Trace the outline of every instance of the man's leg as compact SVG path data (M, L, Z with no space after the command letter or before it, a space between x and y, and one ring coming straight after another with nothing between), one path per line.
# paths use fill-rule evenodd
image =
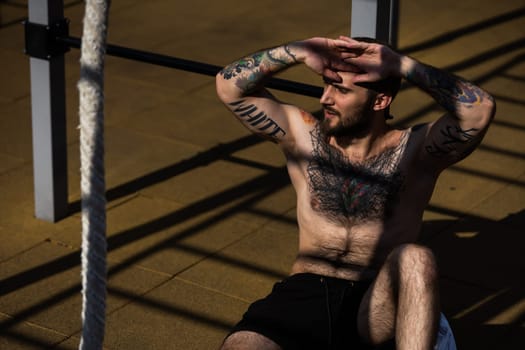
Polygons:
M264 336L254 332L248 331L239 331L228 336L222 345L221 350L251 350L255 349L268 350L282 350L275 342Z
M375 280L361 302L358 318L359 333L364 339L373 344L380 344L396 336L396 349L425 350L432 349L435 343L439 321L439 306L438 275L433 253L427 248L413 244L407 244L394 249L388 257Z

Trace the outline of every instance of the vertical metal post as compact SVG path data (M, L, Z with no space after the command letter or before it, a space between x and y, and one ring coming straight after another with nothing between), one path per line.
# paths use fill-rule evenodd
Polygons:
M394 47L397 47L398 31L398 24L399 4L399 0L352 0L351 31L351 36L356 37L372 37L387 43Z
M67 156L65 98L65 76L64 55L62 54L46 59L30 57L31 97L33 153L35 215L38 219L54 222L66 216L68 209ZM50 25L57 20L63 19L63 0L29 0L28 8L29 12L28 18L29 22L46 25Z

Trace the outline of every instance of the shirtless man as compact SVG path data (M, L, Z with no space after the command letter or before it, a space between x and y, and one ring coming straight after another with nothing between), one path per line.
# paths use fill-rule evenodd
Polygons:
M313 38L263 50L233 63L223 69L216 78L218 96L248 129L277 143L286 156L288 172L297 195L297 215L299 230L299 252L289 277L276 284L269 296L252 304L241 321L223 343L222 349L351 349L380 345L394 338L397 349L432 349L436 339L440 312L436 263L430 249L416 244L421 227L423 212L430 198L440 172L470 154L481 141L495 112L495 102L488 93L468 81L427 65L370 40L341 37L337 39ZM279 101L263 87L265 79L290 67L302 63L323 77L325 87L320 102L325 113L318 119L298 107ZM448 112L438 120L406 129L396 129L388 124L390 106L402 78L433 97Z

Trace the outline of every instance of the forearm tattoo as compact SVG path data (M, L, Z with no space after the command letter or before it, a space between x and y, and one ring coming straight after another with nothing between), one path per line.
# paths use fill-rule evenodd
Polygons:
M245 103L245 100L240 100L229 104L233 111L245 124L249 125L263 135L275 140L287 134L278 124L263 111L261 111L256 105Z
M255 91L264 78L298 62L295 56L291 51L288 45L286 45L258 52L252 55L241 59L229 65L219 72L225 80L235 79L236 86L244 93L249 93Z
M473 106L478 105L482 102L484 98L491 98L482 89L463 79L447 73L431 66L423 65L409 72L406 77L409 82L413 83L429 93L437 102L447 110L455 115L460 107L472 108Z

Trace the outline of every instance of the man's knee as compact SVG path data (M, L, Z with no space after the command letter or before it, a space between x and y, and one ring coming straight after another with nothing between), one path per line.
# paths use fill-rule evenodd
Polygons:
M401 279L412 278L416 278L426 283L432 283L436 281L438 277L438 271L436 261L433 253L429 248L415 244L404 244L394 249L390 256L391 262L398 266L397 270Z
M221 350L247 350L251 349L272 350L280 350L281 348L275 343L271 340L257 333L249 331L238 331L228 336L225 340L220 349Z

